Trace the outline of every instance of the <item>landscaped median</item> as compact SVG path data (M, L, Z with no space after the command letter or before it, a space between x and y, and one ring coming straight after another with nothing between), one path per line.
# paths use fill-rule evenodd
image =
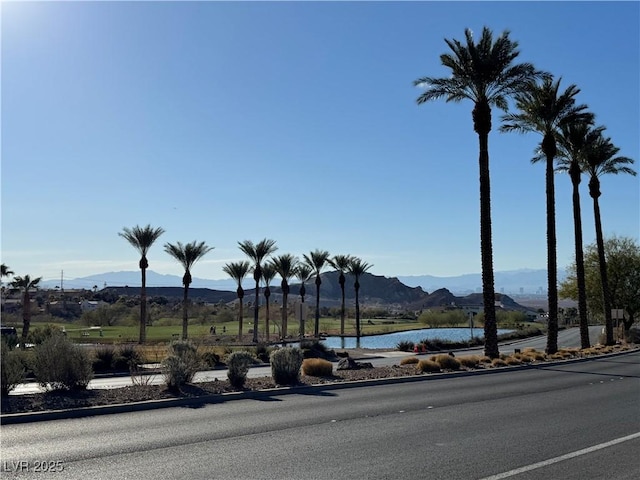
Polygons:
M433 379L447 377L495 373L520 368L532 368L552 362L571 362L588 360L597 356L624 354L638 349L637 345L619 345L608 347L594 347L590 349L562 349L556 354L549 356L531 348L493 360L477 355L458 356L446 354L407 356L394 366L337 370L333 364L332 373L328 374L326 364L312 359L306 359L307 365L302 364L300 380L293 386L277 386L272 377L247 378L241 388L235 387L227 380L182 385L179 391L171 391L164 385L134 385L122 388L98 390L65 391L3 397L0 424L21 423L137 411L178 406L192 406L219 403L237 399L262 398L290 393L302 393L308 389L330 390L365 385L385 384ZM314 376L309 374L319 372L325 376Z

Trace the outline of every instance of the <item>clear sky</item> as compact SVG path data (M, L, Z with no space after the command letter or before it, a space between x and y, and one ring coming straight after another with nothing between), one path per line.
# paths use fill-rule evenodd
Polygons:
M2 2L2 235L2 259L18 275L74 278L104 272L137 269L138 254L118 233L125 227L150 224L167 230L149 253L150 269L160 273L182 275L181 267L162 250L165 242L199 240L216 247L192 269L196 277L222 280L224 263L242 259L237 241L275 238L280 252L301 255L317 248L357 256L374 265L371 273L389 276L426 274L444 276L480 272L478 148L472 125L470 102L415 104L421 91L412 84L420 76L449 76L438 57L448 51L444 38L463 40L465 27L479 33L487 25L497 35L507 28L520 46L520 58L582 89L577 100L588 105L622 154L638 160L640 149L640 2L195 2ZM529 163L540 136L498 133L501 111L494 110L490 144L494 257L494 269L546 268L546 239L544 165ZM604 233L638 238L640 227L640 192L638 176L603 177L601 204ZM567 174L556 175L558 267L572 263L574 250L570 179ZM595 242L592 203L584 179L581 192L585 244Z

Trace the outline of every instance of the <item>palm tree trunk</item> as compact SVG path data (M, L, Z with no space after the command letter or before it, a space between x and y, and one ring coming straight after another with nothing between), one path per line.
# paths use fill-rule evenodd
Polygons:
M141 273L140 308L140 325L139 340L139 344L144 344L146 341L146 317L147 313L146 304L146 267L141 267Z
M570 167L570 172L573 188L572 200L573 204L574 228L575 248L576 270L576 277L578 293L578 307L581 348L585 349L590 347L590 342L587 313L586 290L584 260L581 213L579 188L580 180L580 173L579 166L572 163Z
M281 282L281 286L283 297L282 301L281 324L281 333L282 341L285 342L287 334L288 324L288 302L289 286L287 281L283 279Z
M182 336L182 340L187 340L188 330L188 291L189 287L185 285L183 295L183 313Z
M547 259L548 281L548 324L547 347L547 353L552 354L556 353L558 349L558 302L557 279L557 266L555 212L555 197L554 178L553 155L547 153L546 164L546 191L547 213Z
M341 294L341 322L340 331L342 337L345 333L345 278L343 273L341 271L339 282L340 280Z
M30 305L29 285L27 285L23 297L23 327L21 336L22 338L21 345L21 349L24 350L26 349L26 344L30 327L31 314Z
M254 316L253 329L253 343L258 343L258 332L259 310L259 276L256 281L255 294Z
M478 135L479 141L479 169L480 191L480 220L481 256L484 314L485 355L491 358L497 358L499 354L497 335L497 328L495 304L492 240L491 209L490 181L488 143L488 135L491 129L491 111L487 101L476 103L473 112L474 129Z
M603 303L605 322L606 345L614 345L613 330L613 325L609 292L606 260L604 246L604 241L601 222L601 218L598 197L598 195L593 196L594 214L596 233L596 238L599 262Z
M320 289L321 281L318 275L315 282L316 286L316 305L315 316L314 337L319 339L319 329L320 307Z
M265 299L266 311L265 324L266 336L266 340L268 343L270 338L269 329L270 304L269 299L270 295L269 286L267 286L265 292Z
M356 277L355 288L355 302L356 324L356 337L358 346L359 346L359 342L361 335L360 314L359 301L359 288L360 286L357 278Z
M243 331L243 300L241 297L239 300L239 315L238 322L239 320L238 339L240 341L242 341Z

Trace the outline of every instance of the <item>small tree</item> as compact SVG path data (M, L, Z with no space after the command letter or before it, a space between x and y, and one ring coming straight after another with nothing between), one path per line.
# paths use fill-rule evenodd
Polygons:
M42 277L31 279L29 275L25 275L24 277L20 276L16 276L10 284L11 288L14 290L18 290L22 292L22 307L23 327L21 337L22 337L21 344L21 348L25 350L30 327L31 317L31 304L30 291L37 288Z

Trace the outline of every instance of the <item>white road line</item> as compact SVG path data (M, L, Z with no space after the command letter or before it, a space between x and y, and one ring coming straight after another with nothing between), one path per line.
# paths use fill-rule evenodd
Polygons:
M498 480L510 477L529 471L580 456L624 442L638 438L640 438L640 432L638 432L633 434L590 447L573 452L557 457L540 462L525 466L505 472L480 479L481 480Z

